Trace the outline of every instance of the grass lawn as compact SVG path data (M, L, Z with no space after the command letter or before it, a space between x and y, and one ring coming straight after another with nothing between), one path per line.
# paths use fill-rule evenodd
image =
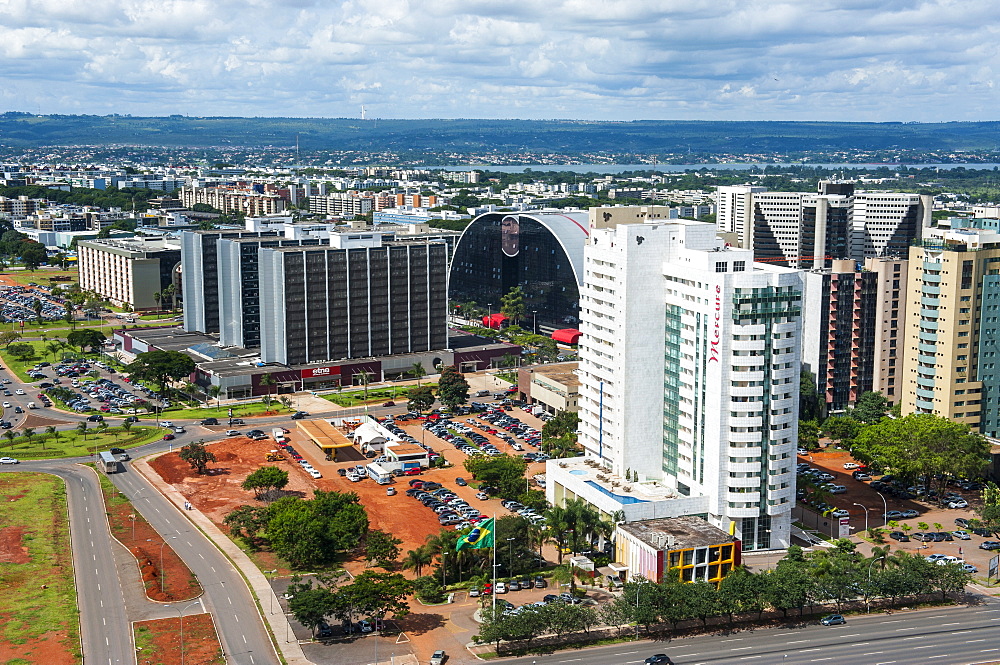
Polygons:
M41 459L67 457L81 457L90 455L97 451L104 451L111 447L131 448L158 440L169 431L168 429L148 426L133 426L128 434L119 427L111 427L101 435L93 423L87 423L91 426L84 438L77 430L59 431L57 438L55 434L46 434L43 430L37 431L30 440L23 436L18 436L11 441L4 436L0 436L0 456L9 456L21 459ZM12 432L16 430L6 430Z
M31 345L35 350L35 356L28 360L19 360L12 355L5 349L0 351L0 355L5 363L18 377L22 382L29 383L34 381L27 376L26 371L34 366L39 362L43 361L54 362L54 357L43 348L47 342L35 341L22 342Z
M320 395L321 397L341 406L346 407L390 401L406 401L406 394L410 388L415 386L406 385L402 386L394 386L387 388L370 388L367 392L367 400L363 389L355 389L350 391ZM437 383L421 383L421 386L427 386L433 388L437 387Z
M39 269L34 271L20 270L7 270L3 272L3 275L20 285L27 286L31 283L46 286L50 285L49 281L51 277L70 277L71 280L54 282L57 284L71 284L78 281L79 277L78 269L64 270Z
M7 552L11 555L0 559L0 638L0 651L12 650L24 657L23 662L71 663L80 661L82 656L78 628L78 614L66 503L66 490L62 479L46 474L22 473L0 473L0 496L4 496L4 517L0 531L8 545Z
M253 402L213 407L200 407L186 408L179 406L172 406L168 409L161 411L161 417L192 419L202 419L212 417L219 419L228 419L229 410L232 409L233 417L247 417L261 415L277 415L294 413L293 409L287 408L274 400L267 409L262 402Z

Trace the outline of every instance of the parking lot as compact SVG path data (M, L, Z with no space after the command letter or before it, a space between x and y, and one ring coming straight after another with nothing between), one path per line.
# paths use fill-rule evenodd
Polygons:
M66 315L65 301L59 298L52 298L47 287L0 286L0 322L6 322L37 321L40 315L35 310L35 300L42 304L40 316L43 321L54 321L62 319Z
M908 525L909 529L894 529L912 535L919 532L951 532L965 529L954 521L972 519L976 517L974 510L979 501L979 491L968 491L952 486L947 489L963 497L969 503L967 508L949 508L919 498L900 498L871 487L872 481L859 481L850 476L854 469L845 469L844 465L854 462L848 452L829 449L799 456L799 462L824 470L834 476L832 483L846 486L846 492L830 496L827 500L837 508L848 511L852 533L860 534L868 527L881 527L894 518L899 525ZM996 535L986 536L970 533L967 541L953 535L951 540L922 542L912 538L906 543L888 537L887 531L886 542L895 550L903 550L927 556L935 554L963 559L978 569L973 578L985 578L989 561L998 552L980 549L980 544L987 541L1000 541ZM835 534L837 519L822 518L819 524L821 529L825 526L827 534ZM867 552L872 546L864 541L859 548ZM906 513L912 515L916 511L916 517L897 517L896 513ZM926 524L927 530L922 529L919 524Z

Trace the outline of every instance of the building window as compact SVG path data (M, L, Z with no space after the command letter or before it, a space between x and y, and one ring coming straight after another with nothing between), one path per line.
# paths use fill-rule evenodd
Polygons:
M733 272L741 272L745 271L745 261L734 261L733 268Z
M715 267L715 272L719 273L723 273L727 272L728 266L727 262L716 262Z

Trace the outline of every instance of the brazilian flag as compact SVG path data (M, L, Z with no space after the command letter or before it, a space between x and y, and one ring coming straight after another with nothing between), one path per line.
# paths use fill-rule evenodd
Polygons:
M488 548L494 546L494 518L490 518L474 528L467 534L460 537L456 544L456 552L465 548L476 549Z

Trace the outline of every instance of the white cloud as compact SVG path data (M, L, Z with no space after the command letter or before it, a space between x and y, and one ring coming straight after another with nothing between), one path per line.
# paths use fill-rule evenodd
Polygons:
M994 2L983 0L675 0L223 0L106 0L98 7L85 0L0 0L0 89L8 109L98 113L329 116L353 114L362 102L372 115L391 117L515 117L737 119L746 118L895 120L985 119L1000 102L994 74L1000 67Z

